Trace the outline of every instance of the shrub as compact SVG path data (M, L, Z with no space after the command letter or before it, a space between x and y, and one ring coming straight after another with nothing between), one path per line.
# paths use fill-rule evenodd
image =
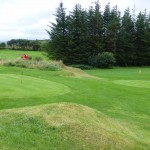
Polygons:
M115 58L113 54L114 53L108 52L102 52L104 53L100 53L96 56L93 56L89 58L89 64L96 67L101 68L112 68L114 65L116 61L115 62Z

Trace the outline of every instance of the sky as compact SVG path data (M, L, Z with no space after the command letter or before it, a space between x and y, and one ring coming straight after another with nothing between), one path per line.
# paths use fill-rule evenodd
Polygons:
M5 41L7 41L13 39L33 39L31 40L38 39L48 39L49 37L45 29L49 30L48 25L50 25L50 22L54 22L55 18L53 14L55 14L56 10L56 9L61 1L61 0L0 0L0 42ZM150 1L148 0L100 0L101 8L102 12L103 11L105 6L109 1L111 6L112 7L116 5L117 5L120 11L123 12L129 6L132 10L135 6L136 13L139 13L139 11L144 11L146 8L148 13L150 10ZM87 8L92 5L94 0L62 0L64 4L64 6L67 10L67 12L72 11L72 10L76 3L81 4L82 8Z

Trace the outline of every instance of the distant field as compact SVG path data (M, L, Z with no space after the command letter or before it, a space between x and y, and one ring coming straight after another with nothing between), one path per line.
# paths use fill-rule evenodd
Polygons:
M7 60L5 59L9 60L13 60L20 59L24 53L25 54L26 54L31 57L35 58L36 57L40 57L44 59L48 59L47 58L44 54L44 52L38 51L30 51L16 50L10 50L6 49L4 50L0 50L0 59Z
M17 149L26 150L36 150L37 148L40 150L46 149L71 150L98 150L103 149L110 150L150 150L150 67L144 67L104 69L87 70L83 77L83 72L77 70L73 71L72 69L68 70L54 71L44 71L33 69L0 66L0 149L13 150ZM3 56L7 58L7 52L15 59L18 51L6 51L4 53L0 51ZM37 53L41 56L40 52L30 52L35 57Z

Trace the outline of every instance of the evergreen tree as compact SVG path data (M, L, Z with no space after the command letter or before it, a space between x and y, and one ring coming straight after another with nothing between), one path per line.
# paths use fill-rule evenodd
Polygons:
M104 51L104 46L103 41L104 43L103 36L103 17L100 10L100 5L98 0L96 3L95 1L95 9L92 8L94 7L90 7L88 14L88 47L90 56L93 55L99 55L97 54Z
M105 51L114 52L112 53L116 54L117 47L117 43L118 35L120 24L120 11L119 13L118 9L116 5L111 11L110 9L110 5L109 3L105 6L104 15L103 13L104 23L104 37Z
M146 23L146 38L147 36L146 43L146 51L144 55L145 55L146 60L145 61L145 65L150 65L150 12L148 16L147 14Z
M69 63L78 63L76 64L84 63L82 64L87 63L88 58L87 57L87 51L86 53L87 47L87 13L83 8L82 10L81 5L77 4L76 4L73 10L70 14L68 21L69 29L68 27L69 33L69 46L68 46L70 54L69 57Z
M116 6L111 10L110 17L111 17L110 22L108 28L109 32L110 30L109 36L109 40L108 38L109 42L109 45L110 51L114 53L116 56L117 45L118 35L120 28L120 12L118 11L118 7Z
M130 9L128 9L130 8L126 9L122 18L121 27L119 34L117 50L117 60L120 65L134 65L135 63L135 58L133 57L136 57L135 50L135 27L132 17L130 13Z
M111 20L110 3L108 3L105 7L104 13L103 13L104 27L104 47L106 51L111 51L111 47L109 46L110 42L109 37L110 32L109 29L109 25Z
M150 63L150 47L149 49L150 45L150 24L149 17L146 12L146 10L144 13L140 12L137 17L136 26L136 43L137 57L137 61L136 59L137 65L149 65Z
M63 3L61 2L58 8L57 8L55 16L56 16L56 23L50 23L52 24L48 27L50 27L50 31L47 30L47 34L48 33L50 37L51 42L50 46L51 45L50 49L48 51L50 58L52 55L55 59L60 60L60 59L64 61L66 61L67 58L66 57L68 52L67 51L67 42L68 44L67 36L68 38L67 31L67 22L65 10L63 6Z

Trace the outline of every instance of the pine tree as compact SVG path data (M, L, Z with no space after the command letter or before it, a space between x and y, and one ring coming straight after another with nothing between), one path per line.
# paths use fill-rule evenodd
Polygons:
M135 63L135 56L136 58L135 49L135 27L132 17L130 13L130 9L128 9L130 8L126 9L122 18L121 27L119 34L118 43L117 56L117 60L120 65L134 65Z
M112 11L111 9L110 11L110 5L109 3L105 6L104 15L103 13L104 23L104 37L105 51L114 52L112 53L116 54L117 47L117 43L118 35L120 24L120 12L118 10L117 6L113 7Z
M70 14L68 21L69 27L69 50L70 54L69 63L73 63L82 64L87 63L88 58L87 57L87 51L86 53L87 47L87 12L83 9L82 9L81 5L77 4L76 4L73 10Z
M111 17L110 22L108 28L110 32L109 35L109 45L111 52L113 52L116 56L117 45L118 35L120 28L120 11L119 13L118 8L116 5L111 11L110 15Z
M148 65L149 67L150 63L150 12L148 16L147 14L146 21L146 48L145 48L146 50L145 55L144 53L146 59L145 60L145 65Z
M109 37L110 31L109 30L109 26L111 19L110 4L109 2L105 7L104 13L103 13L104 27L104 45L105 51L111 51L111 47L109 47L110 41Z
M48 52L51 58L51 54L55 59L59 60L62 59L60 60L66 61L67 57L66 57L68 52L67 51L67 42L68 44L67 37L68 37L67 32L67 22L65 10L63 6L63 5L62 1L56 11L55 18L56 16L56 23L50 23L52 24L48 27L50 27L50 31L47 30L48 35L49 33L50 39L50 43L51 47L48 51Z
M150 26L149 17L146 12L146 10L144 13L140 12L137 17L136 26L136 42L137 58L137 65L149 65L150 63L150 47L149 49L150 43Z
M88 40L89 44L88 45L89 51L91 54L89 55L99 55L97 54L104 51L104 46L103 41L104 43L103 36L103 17L100 10L100 5L98 0L96 3L95 1L95 9L93 9L93 7L90 8L88 14Z

